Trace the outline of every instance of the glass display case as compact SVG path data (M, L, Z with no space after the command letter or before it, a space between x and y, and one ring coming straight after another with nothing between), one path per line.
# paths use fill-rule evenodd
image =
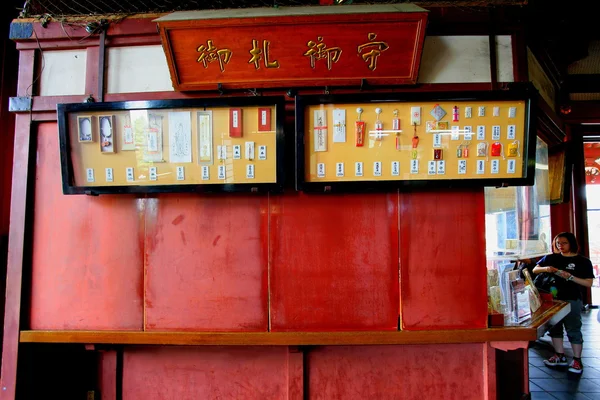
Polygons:
M510 318L513 297L511 281L524 278L514 270L518 263L533 265L537 259L551 252L551 237L548 158L548 145L537 137L536 145L535 180L533 186L522 186L502 188L485 188L485 201L486 247L489 295L491 312L505 314L505 324L514 324L519 322Z

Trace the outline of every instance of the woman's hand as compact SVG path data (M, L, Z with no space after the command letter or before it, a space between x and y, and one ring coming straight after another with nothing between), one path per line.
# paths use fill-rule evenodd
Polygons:
M557 275L564 279L566 279L570 278L572 274L569 273L569 272L562 270L556 273Z

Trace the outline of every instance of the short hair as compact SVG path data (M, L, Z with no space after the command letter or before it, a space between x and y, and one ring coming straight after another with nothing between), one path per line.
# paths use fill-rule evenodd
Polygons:
M569 242L570 252L577 253L579 252L579 246L576 238L574 234L570 232L562 232L558 234L557 234L553 240L552 245L555 253L559 253L559 252L556 246L556 242L559 238L563 238L567 240Z

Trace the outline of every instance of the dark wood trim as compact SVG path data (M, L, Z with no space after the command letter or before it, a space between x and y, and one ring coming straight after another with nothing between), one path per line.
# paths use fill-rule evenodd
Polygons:
M28 50L24 51L19 51L19 66L17 90L17 95L22 97L27 96L31 96L33 93L33 85L35 81L34 77L35 69L35 50Z
M527 48L525 39L525 35L523 29L520 29L512 35L511 46L512 44L513 64L513 77L515 82L525 82L529 81L528 63L527 54Z
M37 42L17 42L17 50L32 50L42 48L42 50L64 50L83 49L91 47L97 47L99 44L99 40L94 37L80 42L75 40L61 40L57 39L40 41L39 46ZM160 37L156 35L152 36L144 35L134 35L136 36L124 37L107 37L107 47L141 46L142 45L161 45Z
M15 125L15 137L10 221L9 240L9 249L7 261L6 294L4 325L4 332L1 377L0 385L3 398L14 399L16 392L17 366L19 343L22 285L26 219L30 148L31 124L30 116L26 114L17 114Z
M87 96L92 96L95 100L98 96L97 91L99 87L98 80L99 47L87 47L86 62L85 87L85 95L80 98L84 98Z
M537 339L548 323L564 317L570 310L568 303L556 302L550 304L545 303L527 326L463 330L414 331L293 332L166 332L132 331L37 331L27 330L21 331L20 338L21 343L70 343L167 345L285 345L289 346L302 345L378 345L437 344L462 343L479 343L495 341L531 341Z
M555 112L552 110L541 96L538 96L537 104L539 109L537 116L537 120L538 134L549 146L553 146L563 142L566 138L565 125Z
M566 77L565 90L569 93L596 93L600 92L600 75L594 74L577 74L575 75L567 75Z

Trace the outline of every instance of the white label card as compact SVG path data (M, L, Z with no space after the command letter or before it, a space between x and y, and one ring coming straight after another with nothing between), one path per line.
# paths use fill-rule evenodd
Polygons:
M491 173L493 174L497 174L499 173L499 169L500 161L495 159L491 161Z
M485 161L483 160L477 160L477 174L484 174L485 172Z
M421 107L417 106L415 107L411 107L411 125L421 125Z
M232 127L234 128L238 128L239 126L239 111L237 110L233 110L232 113Z
M507 139L511 140L515 139L516 129L516 125L508 125L507 134Z
M508 114L509 118L515 118L516 116L516 107L509 107L509 109Z
M134 143L133 129L129 126L125 126L124 129L123 143L126 145L133 145Z
M93 168L87 168L86 171L86 176L87 182L94 182L95 180L94 176L94 172Z
M482 125L478 125L480 126L477 126L477 140L485 140L485 129L486 127Z
M208 180L210 179L209 166L202 166L201 172L202 178L202 180Z
M437 162L437 174L440 175L446 174L445 173L445 160L440 160L438 161Z
M266 160L267 158L267 146L265 145L260 145L259 148L259 154L258 159L261 160Z
M466 174L467 168L467 160L462 160L462 159L458 161L458 174Z
M382 175L382 164L380 161L376 161L373 165L373 175L377 177L383 176Z
M413 174L418 174L419 168L419 160L412 159L410 163L410 173Z
M107 182L113 182L114 180L113 169L111 168L106 168L105 171L105 177Z
M267 114L268 114L266 110L262 110L261 113L261 126L267 126L268 122Z
M391 175L394 176L399 176L400 170L400 163L397 161L392 161L391 166Z
M333 143L342 143L346 142L346 110L342 109L333 109L333 119L334 123L333 128Z
M363 163L361 162L355 162L355 176L360 177L364 176L363 175L363 169L364 171Z
M484 117L485 115L485 106L479 106L478 109L478 116L480 117Z
M253 164L248 164L246 167L246 178L249 179L254 179L255 177L254 172L255 174L255 168Z
M451 129L451 140L459 140L460 138L459 130L459 126L452 126Z
M219 165L218 168L218 179L220 180L224 180L226 177L226 169L224 165Z
M326 110L322 109L314 110L314 152L322 152L327 151L327 117Z
M465 140L468 141L472 140L472 126L465 126L464 129L465 132L464 137Z
M500 113L500 107L496 106L494 106L493 109L493 116L495 117L499 117Z
M245 142L245 159L249 160L253 160L255 151L254 150L254 142Z
M336 163L336 177L344 177L344 163L343 163L339 162L341 163Z
M325 164L323 163L318 163L317 166L317 177L320 178L324 178L326 173Z
M129 182L133 182L134 180L134 168L130 167L127 167L126 170L126 180Z
M442 141L441 136L442 138L441 134L434 134L433 137L433 147L438 148L442 146Z
M492 126L492 140L496 140L494 141L500 140L501 134L501 130L500 126L499 126L495 125L497 126Z
M514 174L516 170L516 160L513 159L509 159L507 165L507 173Z
M176 179L180 181L186 180L185 179L184 166L177 166L176 171Z
M150 167L149 170L149 179L152 181L156 181L157 179L157 167Z
M233 148L233 159L241 159L241 146L239 145L234 145Z
M436 162L434 161L429 161L428 164L428 175L435 175L436 173Z
M465 118L472 118L472 107L468 106L469 107L465 107Z

